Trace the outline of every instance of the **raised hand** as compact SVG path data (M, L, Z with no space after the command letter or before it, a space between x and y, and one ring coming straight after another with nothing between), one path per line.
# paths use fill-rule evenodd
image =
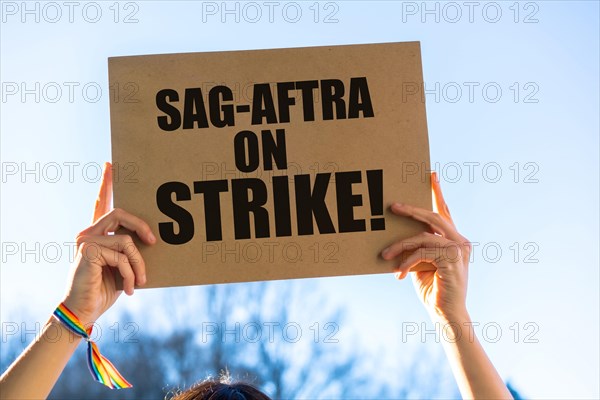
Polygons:
M434 171L431 176L432 188L438 213L409 205L396 203L392 205L391 210L394 214L413 218L428 225L430 232L425 232L410 238L396 242L382 252L382 257L387 260L398 259L396 278L401 279L406 277L410 269L421 263L429 263L437 268L432 271L417 271L412 274L413 282L419 297L432 316L448 318L461 318L466 315L466 299L469 257L471 250L470 242L458 232L443 197L437 176Z
M116 288L116 274L120 274L123 279L123 289L129 295L133 294L135 285L141 286L146 283L145 265L140 253L129 234L111 234L121 227L137 234L143 242L150 245L157 241L147 223L121 209L110 210L112 195L112 176L110 163L106 162L99 194L94 209L92 225L79 233L77 237L77 256L71 271L67 293L64 302L67 307L76 314L84 324L92 323L110 307L111 307L122 292Z

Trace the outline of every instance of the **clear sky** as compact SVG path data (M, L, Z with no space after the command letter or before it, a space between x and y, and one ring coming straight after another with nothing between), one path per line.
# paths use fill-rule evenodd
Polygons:
M96 167L111 158L107 69L107 57L122 55L271 48L420 40L427 96L427 116L433 167L439 171L448 204L462 233L476 244L470 271L469 306L473 319L480 322L484 346L504 377L531 398L599 398L599 385L599 7L597 1L449 2L344 1L336 2L227 2L230 13L223 12L223 3L192 1L80 2L76 4L2 1L0 44L2 95L0 122L2 160L0 307L3 332L5 322L18 321L25 312L42 322L62 296L69 260L67 244L89 221L98 185ZM319 279L315 281L331 303L347 306L349 318L339 330L356 332L365 346L379 352L385 346L382 368L396 365L400 356L424 349L436 355L442 346L427 336L422 344L418 334L402 342L403 324L428 320L409 282L397 282L389 275ZM149 290L119 302L117 309L136 308L157 302L163 290Z

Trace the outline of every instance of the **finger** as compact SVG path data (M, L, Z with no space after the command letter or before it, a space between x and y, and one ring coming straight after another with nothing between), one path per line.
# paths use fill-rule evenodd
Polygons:
M100 266L101 267L107 266L117 268L123 279L123 289L127 295L132 295L134 292L134 287L135 275L127 257L124 254L104 246L91 242L84 242L80 248L81 253L84 258L90 262Z
M426 223L431 228L433 232L448 238L449 239L457 241L462 241L465 239L455 230L457 229L439 214L419 207L415 207L407 204L394 203L391 207L392 212L397 215L410 217L416 220Z
M93 218L93 223L97 221L102 216L109 212L111 204L112 196L112 165L107 161L104 165L103 175L99 192L98 197L95 204Z
M437 212L451 224L451 225L455 225L452 218L448 207L443 196L439 179L435 171L431 173L431 178L432 188L434 196Z
M410 272L422 272L433 271L437 270L437 267L429 263L425 262L416 265L410 268Z
M408 274L408 272L404 273L402 272L399 272L395 273L395 278L399 280L401 280L405 278Z
M391 260L401 255L406 252L416 253L418 249L424 248L428 249L428 255L433 255L438 258L442 257L447 261L457 262L462 256L462 250L459 244L437 235L425 232L416 236L394 243L383 251L381 255L386 260ZM405 254L403 260L412 257Z
M423 283L427 287L431 287L434 283L434 281L436 273L431 271L415 271L411 276L413 283L415 283L417 287L420 287ZM434 268L433 265L432 268Z
M105 235L110 232L115 232L119 227L123 227L137 234L146 244L154 244L156 239L147 223L141 219L119 208L111 210L108 214L103 216L93 225L81 232L81 235Z
M421 263L427 263L427 265L431 266L430 270L437 270L437 257L430 254L423 254L424 252L418 250L411 254L402 262L395 268L397 269L396 276L397 279L404 279L412 269Z
M421 247L426 247L434 249L443 247L445 245L451 242L440 236L425 232L424 232L413 237L398 241L392 244L382 251L381 255L384 260L392 260L402 255L405 259L408 255L414 252Z
M86 235L77 237L77 245L84 243L94 243L98 245L106 247L126 255L135 275L135 283L140 286L146 284L146 270L144 260L132 239L130 235L124 235L113 235L107 236L99 235L92 236Z

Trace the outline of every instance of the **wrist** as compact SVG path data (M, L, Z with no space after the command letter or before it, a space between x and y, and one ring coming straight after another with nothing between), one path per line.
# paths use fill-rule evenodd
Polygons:
M457 310L451 313L447 313L431 315L432 320L443 332L444 343L451 345L455 345L459 343L467 342L472 343L477 340L474 328L469 314L466 309L462 310Z
M63 300L62 304L64 304L86 329L90 326L94 325L96 321L97 317L92 316L90 313L84 311L79 307L78 307L76 302L73 302L68 296Z
M80 343L83 338L75 334L71 331L60 321L53 315L51 315L44 328L42 332L42 338L52 343L60 341L71 344L75 347Z
M467 309L463 307L458 309L441 311L434 311L430 312L430 316L433 322L436 322L446 324L457 324L461 325L465 323L470 323L471 319Z

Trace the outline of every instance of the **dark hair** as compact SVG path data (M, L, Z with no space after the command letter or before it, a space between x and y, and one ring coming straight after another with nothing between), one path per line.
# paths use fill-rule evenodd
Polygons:
M208 379L198 384L194 385L187 390L174 396L171 400L272 400L268 396L251 384L241 382L231 383L229 379L225 379L221 378L220 380Z

